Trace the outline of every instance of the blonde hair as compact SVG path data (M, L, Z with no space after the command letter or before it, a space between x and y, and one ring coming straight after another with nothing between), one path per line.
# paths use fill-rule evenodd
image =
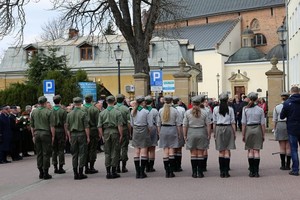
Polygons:
M162 119L162 123L168 122L170 119L170 110L171 104L165 103L163 107Z

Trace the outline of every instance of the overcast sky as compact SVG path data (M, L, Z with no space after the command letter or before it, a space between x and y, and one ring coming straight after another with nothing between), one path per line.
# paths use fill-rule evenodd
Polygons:
M39 37L43 31L42 31L41 27L46 23L52 19L58 17L59 15L57 11L51 11L50 9L52 4L47 0L41 0L37 3L29 3L29 4L25 6L26 20L26 24L24 34L24 44L29 44L27 43L35 42ZM0 54L2 54L8 47L13 45L14 39L14 38L10 36L6 36L3 40L0 40Z

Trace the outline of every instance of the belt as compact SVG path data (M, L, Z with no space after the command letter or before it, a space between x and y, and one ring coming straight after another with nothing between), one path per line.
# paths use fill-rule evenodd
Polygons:
M216 126L230 126L232 124L216 124Z
M285 121L277 121L280 122L287 122Z
M174 126L176 125L165 124L160 125L163 126Z
M257 124L247 124L247 126L253 126L262 125L259 123L255 123Z

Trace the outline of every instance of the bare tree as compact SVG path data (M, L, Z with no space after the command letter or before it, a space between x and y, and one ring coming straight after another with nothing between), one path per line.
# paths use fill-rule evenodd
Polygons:
M82 0L78 1L70 0L51 0L54 6L53 9L61 10L65 17L63 18L69 21L71 26L77 29L89 31L89 35L102 32L108 20L112 19L126 40L134 65L135 73L144 73L148 74L150 69L149 67L148 58L149 44L153 34L157 20L161 18L168 19L178 19L178 11L181 10L179 5L175 5L179 1L169 0ZM0 4L0 37L7 35L17 28L17 23L21 24L20 25L18 34L22 37L20 41L23 41L23 30L26 23L23 6L31 0L6 0ZM142 20L143 16L142 10L147 9L147 17ZM19 14L16 16L12 15L15 13Z
M50 21L49 21L42 26L43 33L41 35L41 39L48 41L55 40L61 38L63 38L67 29L69 28L68 22L62 18L56 18L58 19L54 19Z

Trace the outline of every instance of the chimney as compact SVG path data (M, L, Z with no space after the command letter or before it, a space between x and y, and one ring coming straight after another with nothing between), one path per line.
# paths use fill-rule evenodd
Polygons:
M79 30L72 28L69 29L68 39L73 39L78 37Z

